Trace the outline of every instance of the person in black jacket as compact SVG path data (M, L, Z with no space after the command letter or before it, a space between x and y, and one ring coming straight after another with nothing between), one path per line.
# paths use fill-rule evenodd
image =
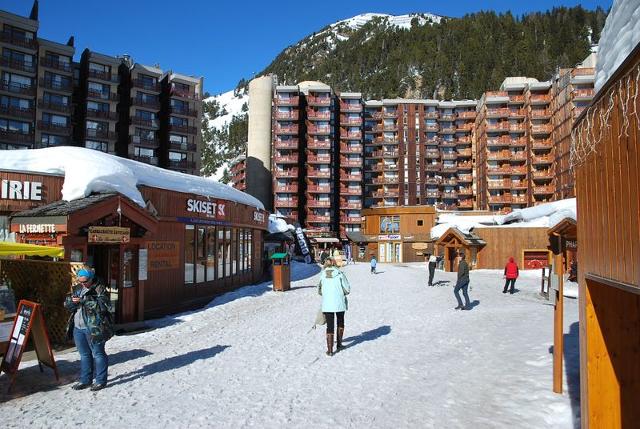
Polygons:
M469 275L469 266L466 261L465 254L461 252L460 257L460 261L458 267L457 277L457 281L456 285L454 289L454 293L458 303L458 306L454 308L457 310L470 310L470 301L467 290L469 285L470 280ZM463 306L459 293L461 289L465 300L465 305Z

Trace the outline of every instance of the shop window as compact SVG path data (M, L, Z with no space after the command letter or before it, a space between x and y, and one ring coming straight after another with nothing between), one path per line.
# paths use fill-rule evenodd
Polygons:
M245 230L240 228L239 233L239 239L238 243L239 253L239 272L243 273L246 269L245 260Z
M185 242L184 249L185 271L185 284L194 284L194 275L195 253L194 255L195 247L195 229L193 225L185 225Z
M248 257L247 264L247 269L250 270L252 269L252 264L253 256L252 251L253 247L252 238L253 235L252 230L248 230L250 231L247 231L247 245L248 243L247 252Z
M218 228L217 231L217 278L220 279L224 277L224 228Z
M206 281L211 281L215 280L215 276L216 256L216 227L207 227L207 250L206 273Z
M197 256L196 279L196 283L200 283L205 282L206 260L206 231L205 227L197 227Z
M380 233L387 234L396 234L400 232L400 227L399 229L400 221L400 216L380 216Z
M231 266L232 262L231 251L231 228L225 228L225 276L231 276Z
M238 232L236 228L232 228L231 231L231 274L233 275L237 274L238 270L238 241L237 236Z

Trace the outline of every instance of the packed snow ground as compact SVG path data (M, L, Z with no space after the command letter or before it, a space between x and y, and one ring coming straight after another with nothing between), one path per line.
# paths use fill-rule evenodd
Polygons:
M6 396L7 376L0 376L0 414L5 427L65 427L99 422L100 427L119 428L134 424L138 427L207 427L422 428L572 428L578 420L577 302L568 298L565 310L566 375L564 396L552 394L552 307L539 296L539 272L524 272L516 284L517 294L502 295L502 275L496 271L471 272L473 310L456 312L452 288L455 274L436 271L437 287L426 287L426 270L423 264L379 265L378 275L370 275L368 263L345 266L352 288L346 320L345 349L332 357L325 356L324 326L310 331L320 302L316 290L319 267L295 263L292 290L282 293L271 291L270 283L249 286L220 297L202 310L151 321L152 331L112 338L106 347L110 357L109 387L97 393L70 389L77 376L79 363L76 351L56 356L63 382L56 384L49 369L42 375L32 361L22 365L11 396Z

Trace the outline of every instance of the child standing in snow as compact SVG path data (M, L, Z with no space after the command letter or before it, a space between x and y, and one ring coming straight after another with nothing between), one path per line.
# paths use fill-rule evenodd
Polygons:
M518 266L515 262L513 257L510 257L508 262L505 267L504 273L504 277L506 280L502 293L507 293L507 288L508 290L510 284L509 294L513 294L514 292L515 282L519 275L519 271Z
M373 257L372 255L370 263L371 267L371 274L376 274L376 271L377 261L374 255Z

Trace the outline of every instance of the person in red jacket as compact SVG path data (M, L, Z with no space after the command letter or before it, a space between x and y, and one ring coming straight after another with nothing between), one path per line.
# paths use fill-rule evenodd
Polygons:
M505 267L504 273L504 277L506 280L504 288L502 292L506 294L509 287L509 293L512 294L514 293L515 282L519 275L519 270L517 265L515 262L513 257L510 257L508 262Z

